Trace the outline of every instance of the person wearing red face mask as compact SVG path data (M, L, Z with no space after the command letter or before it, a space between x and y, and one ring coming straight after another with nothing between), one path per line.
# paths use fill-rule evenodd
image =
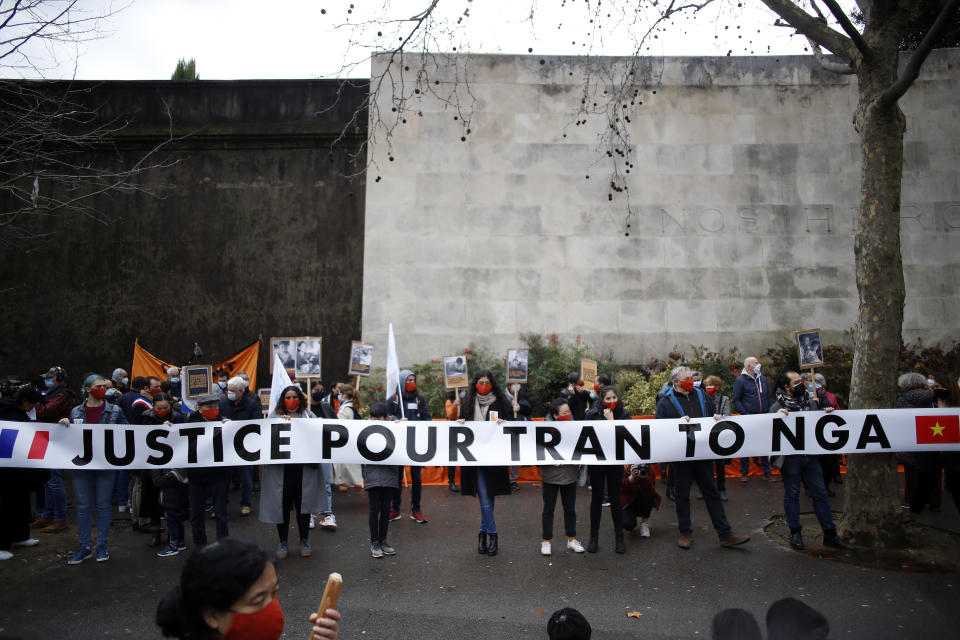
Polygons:
M579 465L554 465L540 465L543 501L541 555L552 555L552 544L553 522L558 493L562 501L564 516L564 527L567 538L566 548L576 553L584 553L584 547L576 538L576 512L575 508L577 481L579 477ZM546 420L567 421L572 420L572 414L565 398L557 398L552 401L546 416Z
M388 409L391 416L397 419L424 421L431 420L431 413L426 399L417 389L417 377L411 370L401 370L399 376L402 381L403 390L400 395L394 394L388 402ZM411 513L410 518L421 524L428 522L421 509L422 486L421 475L422 467L410 465L411 481ZM403 467L399 467L400 487L394 495L391 507L390 520L396 520L401 517L400 513Z
M306 558L312 555L309 539L309 522L311 513L327 511L329 507L323 473L320 464L275 464L263 466L261 484L259 519L263 522L277 525L279 541L276 557L282 559L287 557L291 510L295 511L300 543L300 556ZM307 407L307 399L298 385L292 385L285 388L277 405L270 413L270 417L277 417L287 420L298 418L313 418L317 417Z
M217 540L221 540L229 535L227 520L227 499L232 467L220 466L190 468L187 473L189 484L190 522L195 546L199 548L207 545L207 538L204 519L206 501L209 496L212 500L216 525ZM225 420L220 416L219 399L215 393L199 396L197 403L197 411L190 414L185 421L189 423L196 422L204 423L209 422L219 423Z
M723 416L727 416L731 414L731 402L729 397L721 394L722 381L720 377L715 375L710 375L704 381L704 389L709 396L713 399L716 412ZM728 460L721 459L715 461L716 485L722 501L726 502L728 498L725 489L725 479L726 467ZM697 497L702 500L702 493Z
M133 471L137 478L133 494L140 496L138 503L133 504L136 508L133 514L135 529L143 533L154 533L150 546L160 546L161 520L164 511L161 505L159 488L153 483L152 472L148 470ZM182 414L173 409L174 398L164 393L160 393L153 397L153 407L143 412L136 418L135 423L142 425L170 427L174 424L181 424L184 420Z
M107 542L112 513L111 500L116 472L111 470L88 470L78 469L73 471L74 493L77 504L77 521L79 548L67 562L76 566L92 556L91 529L91 514L96 510L98 537L96 551L97 562L109 561ZM103 378L98 377L91 380L84 403L73 408L69 419L63 418L59 423L66 426L85 424L129 424L120 408L104 401L108 382Z
M480 503L481 521L477 550L479 554L497 555L499 547L499 537L494 517L494 500L496 495L511 495L508 466L463 466L461 470L461 493L465 496L477 496ZM474 373L473 380L462 402L459 422L492 420L494 415L498 424L514 418L512 403L501 390L492 372L488 370L481 370Z
M155 620L164 636L186 640L278 640L284 631L285 617L280 606L277 569L264 551L255 544L227 538L194 552L186 562L178 586L158 604ZM340 615L335 609L327 609L319 620L314 612L308 618L312 623L310 640L337 640Z
M682 549L690 549L692 544L692 531L690 511L690 488L695 479L701 492L713 525L719 537L721 546L730 547L748 542L751 537L734 534L726 516L720 496L713 479L713 462L709 460L687 460L671 463L670 467L676 490L676 509L679 529L678 546ZM722 416L716 412L713 398L701 389L694 386L692 371L688 367L679 366L671 371L670 380L672 384L659 398L656 405L656 419L677 419L688 422L693 418L708 418L712 415L714 420L719 420Z
M606 497L609 501L614 527L616 553L625 553L626 549L623 536L623 517L620 496L623 468L621 464L609 465L594 465L588 465L588 473L591 486L590 525L590 537L587 548L587 552L594 553L598 552L598 539L602 507ZM630 420L630 416L619 400L616 388L612 386L601 387L598 395L600 402L587 413L586 420Z

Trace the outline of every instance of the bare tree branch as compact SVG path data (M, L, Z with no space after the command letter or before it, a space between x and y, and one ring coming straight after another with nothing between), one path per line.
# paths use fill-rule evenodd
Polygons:
M841 26L857 47L864 56L869 55L869 47L864 40L861 33L857 30L841 7L837 4L836 0L822 0L830 10Z
M830 28L819 19L805 12L790 0L761 0L766 6L794 28L811 40L835 54L848 61L852 67L856 68L861 58L861 54L851 39Z
M891 106L903 96L919 75L921 67L936 43L951 24L951 19L960 6L960 0L948 0L926 35L912 54L896 82L879 98L878 105L883 108Z
M849 64L836 62L827 60L823 53L819 44L808 38L807 39L814 57L823 69L835 73L843 75L851 75L857 73Z

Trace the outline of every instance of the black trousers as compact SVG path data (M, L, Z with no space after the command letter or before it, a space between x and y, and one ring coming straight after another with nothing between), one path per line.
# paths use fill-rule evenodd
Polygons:
M576 483L561 485L543 482L542 487L543 504L542 521L542 534L543 540L552 540L554 514L558 494L560 495L564 512L564 526L566 537L571 538L576 537L576 517L575 504L577 487Z
M636 527L638 518L644 519L649 518L655 503L653 494L645 492L639 494L632 502L623 508L623 528L629 531L633 531Z
M714 463L709 460L695 460L671 463L671 476L674 480L676 493L676 508L679 532L687 534L692 533L690 509L690 492L691 484L695 480L698 484L713 525L721 540L729 536L731 531L731 527L725 515L719 493L714 480Z
M394 495L395 489L388 487L372 487L367 490L369 501L369 529L371 542L382 542L386 541L390 519L391 502Z
M291 510L296 511L296 520L301 542L309 539L309 513L301 513L303 470L302 464L286 464L284 468L284 473L282 497L282 504L283 522L277 525L279 539L282 543L286 543L289 537L290 519Z
M609 500L615 535L622 536L622 513L620 498L623 469L623 465L592 465L587 468L592 489L590 511L590 531L591 537L596 536L599 530L603 499L606 494Z
M0 550L9 550L13 542L19 542L29 538L29 523L31 519L31 507L29 477L29 472L19 469L1 469L0 474Z

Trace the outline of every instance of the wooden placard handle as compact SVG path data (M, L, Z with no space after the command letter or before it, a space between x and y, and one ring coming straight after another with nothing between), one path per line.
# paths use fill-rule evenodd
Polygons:
M336 572L329 574L329 575L323 595L317 610L317 618L323 618L327 609L336 609L342 586L342 575Z

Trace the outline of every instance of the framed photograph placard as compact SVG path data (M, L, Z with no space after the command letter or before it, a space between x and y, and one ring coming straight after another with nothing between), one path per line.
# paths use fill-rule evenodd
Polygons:
M373 345L368 344L356 341L352 341L351 346L351 352L348 373L349 376L369 376L371 372L372 364Z
M824 365L822 345L820 335L820 328L797 331L795 335L798 347L799 357L799 364L801 369Z
M261 406L261 410L265 416L267 415L271 409L270 404L271 388L259 388L258 391L258 395L260 402Z
M445 388L449 390L453 389L464 388L468 386L467 365L467 358L463 355L445 356L443 359Z
M321 374L321 352L322 338L318 337L296 337L295 371L297 376L316 376Z
M507 356L507 372L506 381L507 385L526 383L528 379L529 361L529 349L508 349Z
M288 373L292 373L295 369L295 338L291 337L275 337L271 339L271 348L272 354L276 355L279 359ZM274 365L274 358L270 358L270 372L273 373Z
M187 399L192 400L197 400L200 396L212 394L212 371L210 365L187 365L182 368L182 374L186 380L185 391Z

